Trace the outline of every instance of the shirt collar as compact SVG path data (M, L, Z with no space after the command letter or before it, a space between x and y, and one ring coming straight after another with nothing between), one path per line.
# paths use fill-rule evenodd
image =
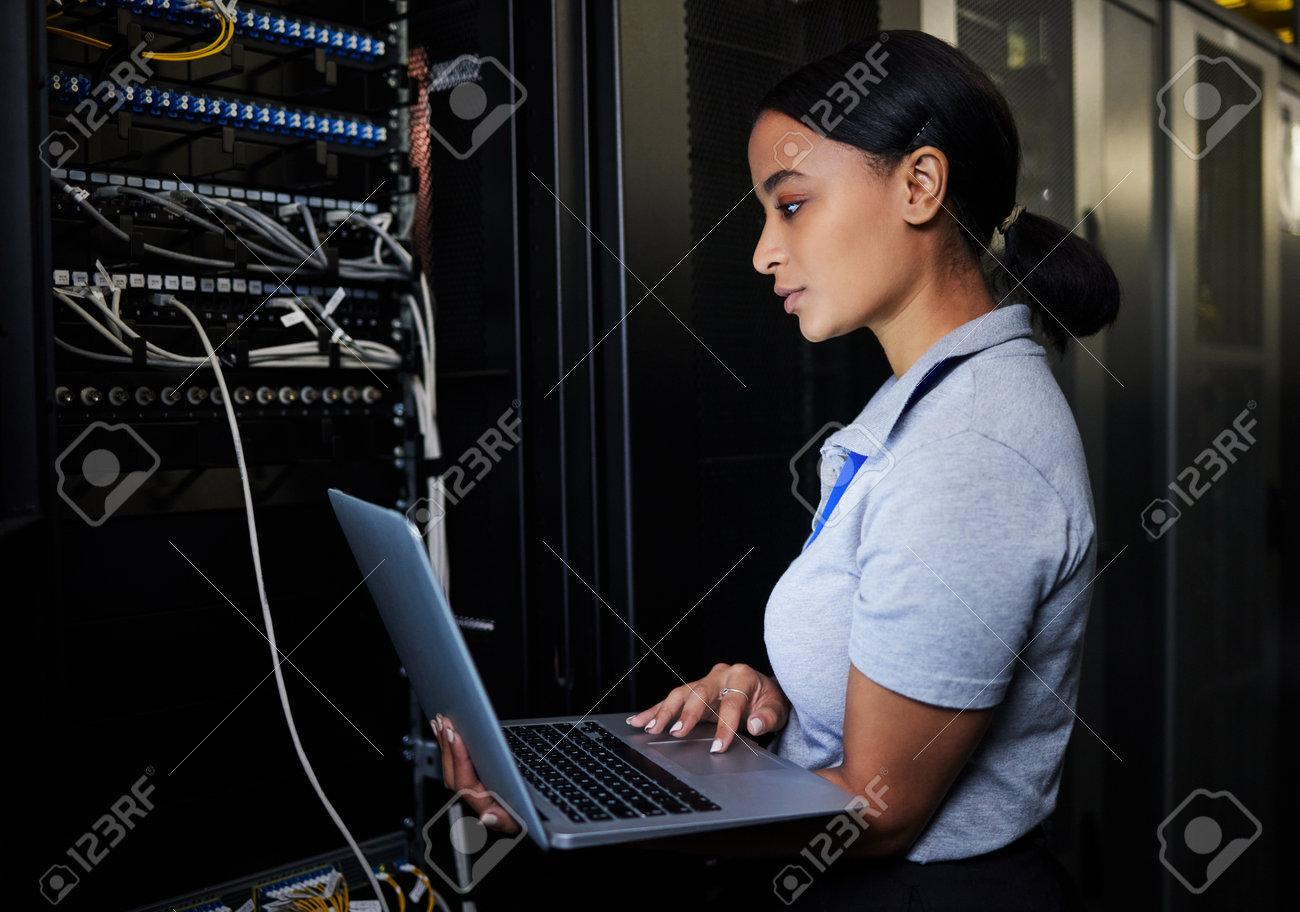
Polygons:
M935 342L900 378L890 377L851 425L838 430L827 438L826 446L846 449L869 456L881 449L898 420L910 405L939 383L952 367L967 357L1016 339L1032 337L1029 307L1021 302L998 307L982 316L962 324Z

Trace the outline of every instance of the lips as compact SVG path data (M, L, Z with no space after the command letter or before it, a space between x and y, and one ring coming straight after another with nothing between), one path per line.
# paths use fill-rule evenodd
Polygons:
M793 313L802 294L806 290L803 288L787 288L780 286L776 286L775 290L776 294L785 298L784 310L789 314Z

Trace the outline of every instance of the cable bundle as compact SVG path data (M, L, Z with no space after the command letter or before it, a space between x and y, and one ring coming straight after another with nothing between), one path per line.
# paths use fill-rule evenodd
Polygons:
M133 364L135 348L128 341L142 340L140 334L120 316L120 288L112 284L101 263L99 272L109 284L111 297L107 297L99 287L85 285L67 289L54 288L53 295L104 339L118 354L93 351L75 346L56 336L55 343L59 348L84 357L109 363ZM272 298L265 303L268 308L282 308L304 314L302 305L306 305L315 318L298 320L313 337L319 338L320 330L317 323L329 330L340 346L340 368L393 369L401 368L402 357L395 349L381 343L355 339L343 330L313 295L299 298ZM262 368L324 368L329 366L329 356L322 354L316 340L253 349L248 354L248 366ZM176 369L195 368L207 362L208 358L177 354L145 339L147 366Z
M170 197L150 191L115 185L96 188L93 194L53 176L54 184L62 189L98 224L124 243L130 244L130 236L107 218L90 201L91 196L101 199L117 196L132 196L151 202L210 233L234 238L247 248L257 260L242 267L248 270L277 276L277 270L289 269L293 273L305 267L317 272L327 271L328 265L310 207L300 202L284 208L300 213L314 246L309 248L290 231L286 225L257 208L237 201L205 196L188 188L171 191ZM369 217L354 210L334 210L326 214L326 220L340 224L346 221L360 225L377 235L372 257L341 259L338 264L338 275L343 278L368 281L403 280L412 278L412 257L386 229L389 219L381 216ZM153 255L211 269L234 270L238 265L231 261L182 253L145 242L142 250ZM395 253L398 261L390 262L382 257L385 249ZM234 224L250 232L258 238L251 239L236 231ZM183 205L190 202L197 211Z

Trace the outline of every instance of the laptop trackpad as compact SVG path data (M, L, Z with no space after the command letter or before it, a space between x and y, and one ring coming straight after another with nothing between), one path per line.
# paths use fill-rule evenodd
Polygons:
M713 741L709 739L652 742L644 747L645 754L673 762L696 774L736 773L777 768L783 768L783 764L771 755L755 751L741 741L734 741L726 752L715 754L708 751Z

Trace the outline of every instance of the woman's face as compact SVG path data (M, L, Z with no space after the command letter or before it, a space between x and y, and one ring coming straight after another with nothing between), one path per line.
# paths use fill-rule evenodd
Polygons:
M889 178L876 177L859 149L822 137L787 115L767 111L756 124L749 140L748 155L752 182L765 210L765 224L754 254L753 265L761 273L774 276L777 293L786 295L786 310L797 315L802 335L813 343L887 321L917 290L924 247L913 222L918 203L927 208L916 193L923 190L897 169ZM785 153L809 151L796 162Z

